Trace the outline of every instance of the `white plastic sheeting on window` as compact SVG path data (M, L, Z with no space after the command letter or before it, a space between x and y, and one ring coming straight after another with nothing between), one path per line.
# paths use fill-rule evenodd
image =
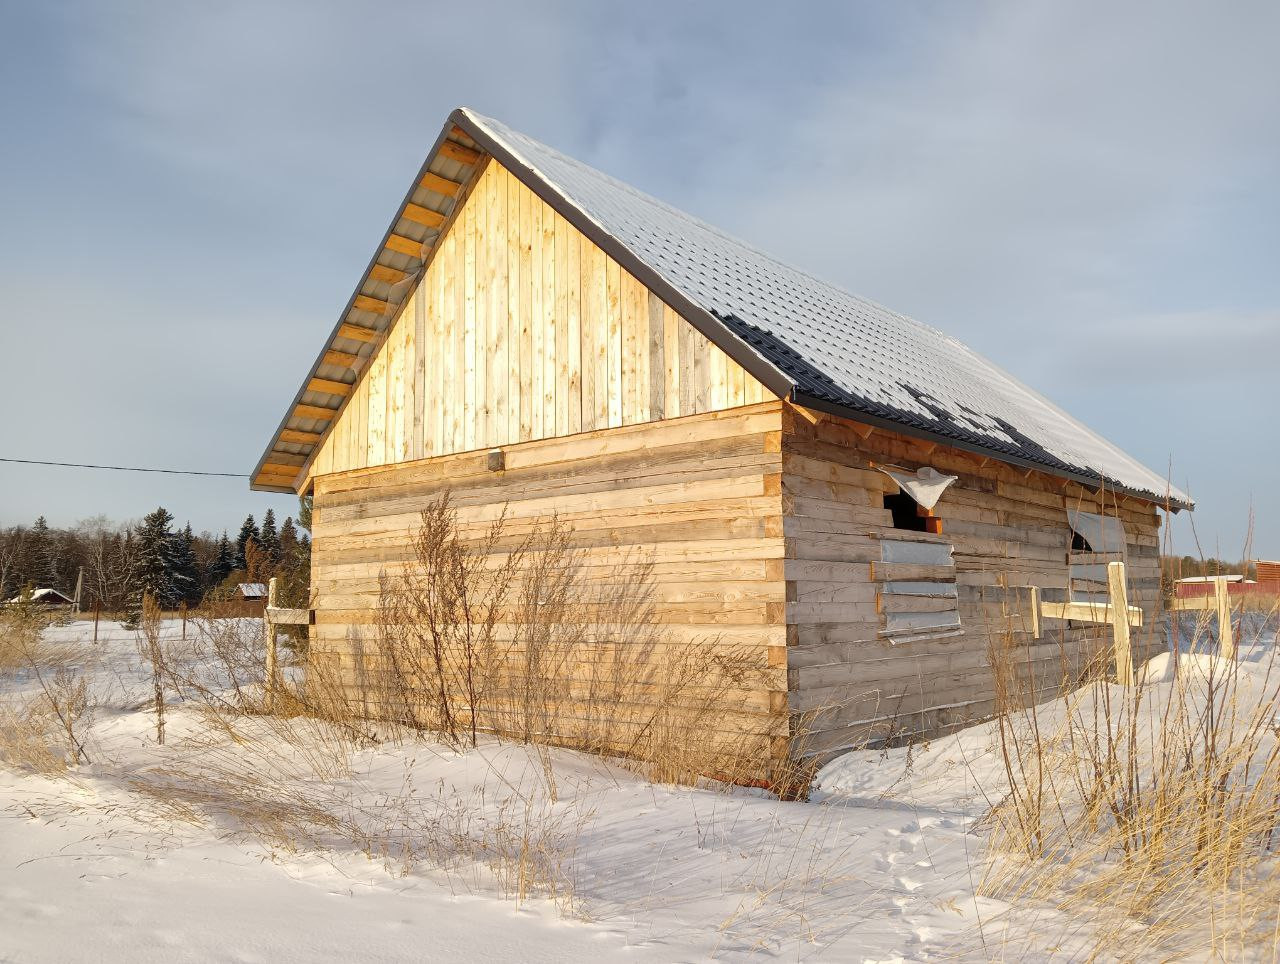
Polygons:
M932 510L948 486L957 480L957 476L945 475L928 466L922 467L912 474L903 470L877 466L880 470L890 477L925 510Z
M1087 542L1094 553L1124 553L1126 544L1126 535L1122 522L1117 518L1071 509L1067 509L1070 528Z

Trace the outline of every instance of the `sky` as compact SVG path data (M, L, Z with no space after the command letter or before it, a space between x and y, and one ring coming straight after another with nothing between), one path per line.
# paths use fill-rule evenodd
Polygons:
M1280 521L1272 491L1280 471L1275 374L1280 355L1280 90L1274 61L1280 4L1089 3L524 3L92 2L0 4L0 412L0 457L248 473L256 463L451 108L470 105L838 285L948 331L1195 496L1197 512L1174 517L1169 536L1176 551L1240 558L1251 532L1253 556L1280 558ZM246 480L0 465L0 525L28 523L41 513L55 526L100 514L127 521L161 504L199 530L235 529L248 512L296 512L292 498L249 492Z

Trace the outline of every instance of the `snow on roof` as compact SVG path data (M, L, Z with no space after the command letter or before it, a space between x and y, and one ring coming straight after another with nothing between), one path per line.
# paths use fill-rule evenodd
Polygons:
M430 172L461 150L478 159L488 153L778 396L809 407L992 456L1000 460L1131 493L1178 508L1192 508L1192 499L1110 442L953 337L787 265L708 224L490 118L461 107L451 114L421 172ZM290 411L253 472L253 488L291 490L296 456L314 457L318 444L280 438L295 413ZM328 432L347 402L336 398L338 409L305 405L304 431ZM376 253L347 306L353 312L361 294L394 299L370 273L380 254ZM400 225L402 211L420 185L417 177L383 240ZM287 457L275 466L275 481L260 476L273 453ZM480 167L473 159L450 176L463 178ZM421 271L426 255L406 263L405 271ZM308 399L309 376L295 398L295 405ZM330 348L343 329L342 319L330 335ZM326 356L323 349L310 374L319 372ZM381 318L373 337L386 334ZM456 134L475 147L451 140Z
M267 596L268 592L267 586L264 583L257 582L253 583L239 583L237 587L239 592L246 598L261 598Z
M504 146L567 201L661 277L720 320L741 340L789 379L796 402L826 403L861 415L1043 467L1189 506L1191 499L1111 443L953 337L790 267L713 227L498 122L465 109L458 112Z
M1225 574L1221 576L1196 576L1177 579L1175 583L1200 583L1211 582L1216 579L1221 578L1228 582L1242 582L1246 578L1241 574Z
M31 602L55 602L72 603L73 599L55 588L39 588L32 591L30 598ZM23 599L22 593L6 601L10 603L20 603Z

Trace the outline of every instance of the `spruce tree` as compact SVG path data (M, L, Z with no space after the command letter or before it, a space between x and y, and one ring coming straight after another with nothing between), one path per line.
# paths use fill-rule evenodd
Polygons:
M253 516L249 515L242 525L237 539L234 568L243 572L246 568L246 546L250 541L259 542L259 533Z
M275 521L274 511L269 507L264 516L258 537L259 544L272 564L279 564L281 556L281 544Z
M170 529L173 518L163 507L159 507L145 517L137 533L138 551L138 577L136 590L140 593L150 593L162 608L172 608L178 601L184 588L177 573L179 565L178 539Z
M217 545L217 551L207 575L208 588L216 588L222 584L235 568L235 553L225 531L224 531Z
M172 578L175 601L193 605L199 603L201 586L200 574L195 552L195 539L189 522L182 531L173 537L173 565Z
M297 531L292 517L286 517L279 534L280 557L286 562L291 559L298 549L298 540Z
M51 587L61 589L53 535L44 516L40 516L28 532L23 548L24 560L22 579L23 584L30 583L35 589Z

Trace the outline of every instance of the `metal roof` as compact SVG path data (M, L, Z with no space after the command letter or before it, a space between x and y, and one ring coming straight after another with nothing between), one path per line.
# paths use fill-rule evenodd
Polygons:
M449 132L500 161L537 194L778 395L807 406L980 453L1021 466L1037 468L1095 486L1104 485L1178 508L1192 508L1192 500L1156 473L951 336L795 269L706 223L496 121L464 108L453 112L423 170L429 169Z

